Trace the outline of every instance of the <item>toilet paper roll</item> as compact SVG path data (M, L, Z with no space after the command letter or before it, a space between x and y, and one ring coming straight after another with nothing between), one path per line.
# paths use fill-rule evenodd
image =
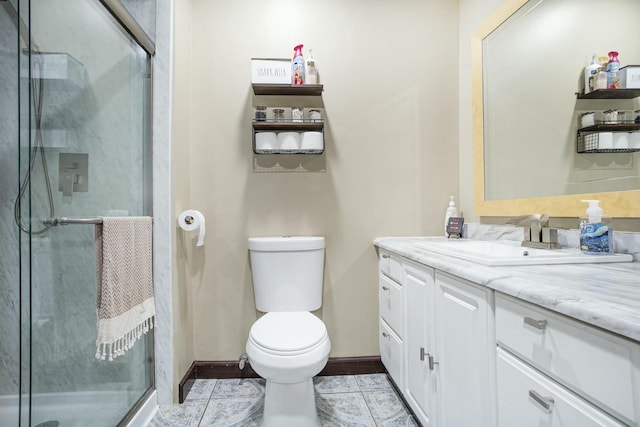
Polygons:
M282 150L295 150L299 149L300 145L300 134L297 132L280 132L277 136L278 144L278 148Z
M178 222L180 227L184 230L187 231L199 230L198 238L196 246L203 246L204 242L205 232L205 219L202 213L196 210L184 210L179 216Z
M613 134L610 132L602 132L598 134L598 149L609 149L613 148Z
M257 150L272 150L277 148L277 137L275 132L259 132L255 134L255 144Z
M313 131L311 132L306 132L302 133L301 139L300 148L304 150L322 150L324 147L323 132L318 132Z
M624 132L622 133L618 132L613 134L613 148L616 149L627 149L629 146L629 134Z

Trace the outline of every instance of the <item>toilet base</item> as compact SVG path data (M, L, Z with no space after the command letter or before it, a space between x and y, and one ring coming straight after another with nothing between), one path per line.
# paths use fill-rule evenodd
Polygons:
M301 382L284 384L274 382L270 380L266 381L264 412L263 421L259 424L263 427L316 427L321 425L317 413L315 399L315 395L312 378L308 378Z

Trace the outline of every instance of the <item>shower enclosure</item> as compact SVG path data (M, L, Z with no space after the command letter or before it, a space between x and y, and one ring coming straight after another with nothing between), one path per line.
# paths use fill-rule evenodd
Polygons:
M153 390L153 335L152 330L124 355L111 362L95 359L96 319L96 272L94 250L94 225L79 222L60 226L60 218L93 218L101 216L130 216L151 215L151 63L148 51L142 48L121 18L114 18L110 4L121 5L120 1L78 0L0 0L0 399L0 426L115 426L122 423Z

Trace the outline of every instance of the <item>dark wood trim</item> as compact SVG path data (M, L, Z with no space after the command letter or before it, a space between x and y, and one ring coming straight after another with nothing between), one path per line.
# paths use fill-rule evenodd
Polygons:
M217 379L240 378L257 378L259 377L248 363L242 371L238 366L238 361L194 361L181 381L179 385L179 403L183 403L185 398L193 385L195 379ZM387 372L383 365L379 356L366 356L364 357L348 357L330 358L326 366L318 375L322 376L337 375L353 375L362 374L385 373Z
M191 389L196 378L195 370L195 366L196 362L193 362L182 379L179 384L179 388L178 392L179 396L179 403L183 403L184 399L188 394Z
M380 356L368 356L364 357L352 357L330 358L325 368L317 375L321 376L342 375L372 374L377 373L386 373L386 369L382 363Z
M285 84L274 84L252 83L253 90L255 95L291 95L314 96L321 96L323 89L323 84L305 84L301 85Z

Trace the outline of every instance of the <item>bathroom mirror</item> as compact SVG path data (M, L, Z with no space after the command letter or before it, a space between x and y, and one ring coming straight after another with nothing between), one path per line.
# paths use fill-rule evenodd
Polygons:
M618 217L640 217L640 153L577 153L576 140L579 118L584 112L617 109L631 114L640 108L640 98L622 100L578 99L575 94L583 89L583 71L593 54L600 56L615 48L620 52L621 65L640 64L640 37L635 22L640 14L640 2L636 0L611 0L604 9L596 0L508 0L474 34L472 53L475 213L480 216L510 216L541 212L554 216L581 216L585 211L580 199L591 198L600 199L607 214ZM615 22L615 31L604 31L602 26Z

